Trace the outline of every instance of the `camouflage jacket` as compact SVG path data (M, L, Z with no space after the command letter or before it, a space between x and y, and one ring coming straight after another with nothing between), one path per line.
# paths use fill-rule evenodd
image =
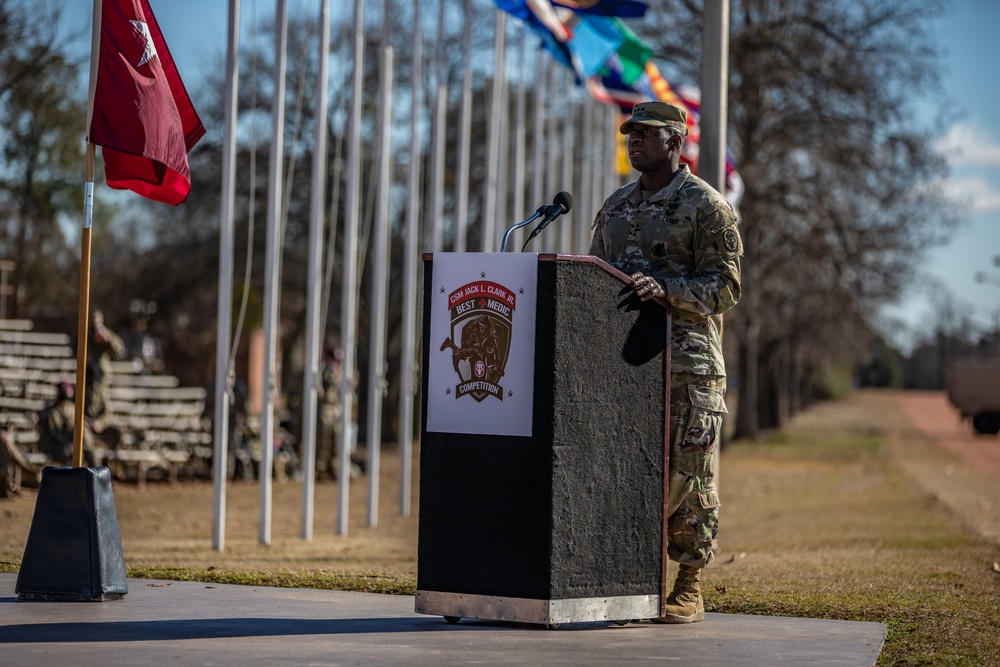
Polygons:
M72 460L73 438L75 407L73 400L67 398L54 402L43 409L39 415L38 424L39 435L38 446L39 451L46 454L56 462L67 463Z
M87 340L87 363L96 366L101 372L101 377L93 380L107 382L107 376L111 371L111 361L125 358L127 349L123 341L114 331L104 327L98 332L91 327ZM92 380L88 376L88 381Z
M740 259L743 249L738 227L739 217L725 198L683 165L668 185L643 201L639 180L620 188L607 199L595 220L590 254L603 259L627 274L642 272L659 280L673 309L672 371L725 376L721 339L721 314L733 307L740 299Z
M341 411L341 401L340 384L342 376L342 370L331 363L323 363L320 372L320 389L319 393L320 403L320 409L327 413L328 417L335 417L339 419Z

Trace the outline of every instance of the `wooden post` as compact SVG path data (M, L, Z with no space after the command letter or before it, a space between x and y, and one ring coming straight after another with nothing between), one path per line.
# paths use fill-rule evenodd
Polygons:
M84 219L81 236L81 257L79 291L78 335L74 422L73 463L75 467L83 467L83 446L85 386L88 334L90 278L91 236L96 146L88 141L86 150Z

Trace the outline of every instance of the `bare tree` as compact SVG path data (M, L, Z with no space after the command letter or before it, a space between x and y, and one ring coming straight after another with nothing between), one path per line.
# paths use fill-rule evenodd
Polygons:
M65 279L78 265L61 225L74 210L79 210L83 179L83 130L86 118L85 93L80 89L78 65L63 54L57 28L61 3L0 0L0 148L4 152L0 171L0 257L16 263L10 282L18 288L17 297L9 301L8 317L38 317L64 310L75 302L76 288Z
M873 338L876 309L896 299L918 270L920 253L951 226L948 203L934 185L944 174L947 166L932 144L935 124L918 122L912 104L916 91L924 98L940 90L937 43L931 33L931 22L942 8L936 0L862 0L858 1L738 0L731 7L729 140L747 189L740 206L745 249L743 302L726 317L727 348L737 357L730 366L739 379L737 437L755 437L762 428L778 427L789 413L809 399L807 376L834 362L852 363L864 354ZM697 81L701 22L701 5L691 0L667 0L640 31L681 81Z
M221 146L223 115L221 67L205 69L210 73L192 95L208 133L191 153L192 192L185 204L176 208L136 200L118 219L130 222L148 242L127 266L118 265L120 302L141 298L158 302L157 314L152 325L163 338L169 368L188 383L210 383L215 346ZM317 56L315 16L301 15L290 18L287 63L285 159L287 209L283 239L280 313L283 385L292 394L300 388L298 364L304 339L311 171ZM268 19L241 49L237 162L235 283L234 308L239 308L246 288L250 305L241 338L244 353L248 332L260 324L264 258L273 66L273 27ZM348 30L352 18L349 11L334 16L333 41L328 129L327 195L332 202L325 225L336 241L333 254L325 259L339 264L343 255L344 194L347 175L346 156L342 146L347 128L345 95L349 97L351 68ZM381 25L367 26L363 115L362 254L367 257L367 231L372 221L378 109L378 53L381 46ZM389 34L396 53L397 103L393 113L395 131L409 126L409 91L412 86L424 86L423 100L433 99L433 76L418 82L410 79L412 34L401 29ZM404 182L410 160L427 161L429 143L419 155L410 156L404 134L393 152L395 184L391 202L391 251L398 259L403 247L405 215ZM388 402L398 401L399 384L395 375L401 342L402 261L390 262L387 359L391 369ZM486 75L474 77L473 166L485 163L487 121L484 98L491 85ZM371 262L365 260L359 302L359 368L367 368L368 299ZM327 302L326 340L334 341L339 333L341 276L339 268L333 271ZM457 145L459 95L454 84L449 88L447 145ZM465 64L458 49L446 49L449 82L456 83ZM472 170L470 211L478 211L485 171ZM450 160L445 170L446 197L453 193L455 160ZM395 411L386 410L386 435L395 431ZM403 25L412 9L399 2L400 14L393 20ZM362 375L358 395L363 420L366 376ZM461 26L452 24L447 38L457 43ZM481 39L484 51L490 48L490 39ZM435 35L437 30L425 25L426 35ZM470 244L477 245L474 228L470 233ZM434 58L434 49L425 49L425 57ZM450 199L445 202L446 212L453 209ZM249 281L244 280L249 262Z

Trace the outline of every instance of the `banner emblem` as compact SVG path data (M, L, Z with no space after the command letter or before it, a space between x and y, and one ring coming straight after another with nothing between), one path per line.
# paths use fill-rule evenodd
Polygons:
M456 400L467 395L480 402L491 396L503 402L504 390L500 383L505 373L510 351L516 297L514 292L494 282L480 280L461 286L448 296L451 321L450 333L440 345L440 352L450 351L453 368L460 381L456 386Z

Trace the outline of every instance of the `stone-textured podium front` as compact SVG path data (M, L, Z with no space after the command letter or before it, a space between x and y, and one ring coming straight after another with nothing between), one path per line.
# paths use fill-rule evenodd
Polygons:
M535 400L531 438L428 432L426 400L423 406L421 443L417 611L430 614L548 624L657 617L662 581L662 536L664 493L664 444L667 431L667 312L662 306L625 297L620 275L593 258L539 255L535 363ZM429 364L428 307L424 302L423 369ZM433 257L425 256L425 295L432 289ZM424 397L428 389L424 373Z

